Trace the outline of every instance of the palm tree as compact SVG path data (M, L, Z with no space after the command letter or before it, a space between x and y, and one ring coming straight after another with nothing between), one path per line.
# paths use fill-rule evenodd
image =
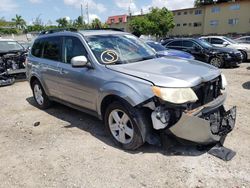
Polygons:
M97 18L96 18L92 21L91 26L92 24L92 28L96 29L100 29L102 26L102 25L101 21Z
M13 23L14 22L17 29L25 29L26 23L24 19L23 19L21 15L18 15L16 14L15 18L12 18Z
M66 18L59 18L59 19L55 21L58 23L58 27L67 27L69 23L68 22Z

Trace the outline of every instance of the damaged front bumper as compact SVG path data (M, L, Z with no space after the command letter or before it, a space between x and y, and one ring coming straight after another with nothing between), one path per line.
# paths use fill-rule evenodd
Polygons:
M228 133L231 132L235 125L236 115L236 107L234 107L228 111L225 111L223 104L226 98L226 94L222 94L214 100L212 102L190 111L184 111L181 115L180 119L173 125L168 127L166 123L160 120L155 111L151 115L154 129L158 129L168 128L169 132L175 136L182 139L200 144L210 144L218 142L225 138Z

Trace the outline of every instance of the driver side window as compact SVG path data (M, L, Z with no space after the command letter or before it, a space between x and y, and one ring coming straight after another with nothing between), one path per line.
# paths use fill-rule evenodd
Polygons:
M80 56L85 56L87 59L87 53L85 49L85 48L80 40L76 37L64 37L63 54L63 62L66 63L70 64L73 57Z

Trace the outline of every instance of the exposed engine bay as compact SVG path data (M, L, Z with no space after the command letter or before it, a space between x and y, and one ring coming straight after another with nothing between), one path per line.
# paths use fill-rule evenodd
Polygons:
M0 87L10 85L14 83L16 78L25 78L25 61L27 54L27 52L25 51L10 51L12 52L1 53L0 51Z

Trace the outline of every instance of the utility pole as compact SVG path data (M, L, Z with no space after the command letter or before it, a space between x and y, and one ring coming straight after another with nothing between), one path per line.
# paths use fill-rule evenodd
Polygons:
M131 3L132 0L129 1L128 13L130 17L132 15L131 10L131 5L132 1Z
M83 19L83 5L81 3L81 16Z
M86 12L88 24L90 24L89 15L89 10L88 3L87 1L86 8Z

